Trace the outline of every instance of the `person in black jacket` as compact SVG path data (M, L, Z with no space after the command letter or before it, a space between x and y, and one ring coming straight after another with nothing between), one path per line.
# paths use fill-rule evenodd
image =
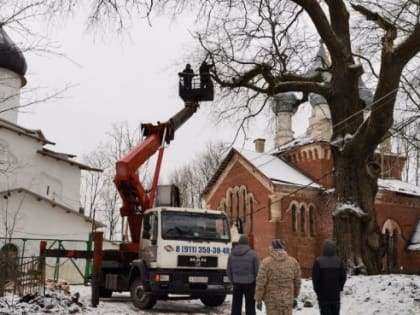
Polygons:
M182 84L185 89L192 89L192 80L194 76L194 72L190 64L186 64L185 69L184 67L183 71L178 74L183 80Z
M210 64L205 61L203 61L200 66L199 68L200 82L200 88L204 88L211 87L213 83L212 82L210 74L210 70L214 65L215 64Z
M338 315L340 310L340 293L343 289L346 281L346 273L344 265L341 259L336 254L336 245L334 241L330 240L326 240L323 244L322 251L322 255L317 258L316 259L313 265L312 272L312 277L313 287L316 293L318 300L320 312L321 315Z
M258 273L259 265L259 259L254 250L250 249L248 237L245 235L241 235L237 244L232 250L231 254L229 256L227 266L227 274L233 285L232 302L231 315L241 315L243 295L245 297L245 303L246 315L256 315L255 306L255 302L254 298L256 278Z

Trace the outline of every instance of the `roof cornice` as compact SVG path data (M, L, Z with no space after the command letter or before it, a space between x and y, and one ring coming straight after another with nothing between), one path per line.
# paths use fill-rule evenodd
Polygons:
M55 145L55 143L46 139L41 130L34 130L25 128L15 124L7 120L0 118L0 129L3 128L16 133L19 135L23 135L34 139L41 142L43 145L48 144Z
M106 227L106 225L101 222L91 219L91 218L80 213L71 208L56 201L29 190L21 187L22 188L16 188L4 191L0 191L0 194L4 196L2 197L9 196L14 193L21 193L23 192L32 195L36 199L39 201L44 201L49 203L54 207L58 206L68 213L70 213L78 216L82 218L86 221L91 223L94 222L97 227Z

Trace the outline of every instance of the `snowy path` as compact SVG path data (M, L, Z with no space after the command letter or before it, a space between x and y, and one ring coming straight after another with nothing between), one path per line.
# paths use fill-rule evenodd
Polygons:
M342 300L341 315L420 315L420 276L412 275L380 275L378 276L358 276L350 277L346 283ZM199 300L189 301L159 301L153 309L149 311L139 311L132 305L127 294L121 295L116 299L102 300L97 309L89 308L88 314L180 314L230 314L231 299L230 295L221 307L215 308L207 308L203 306ZM314 291L312 289L312 284L310 280L304 280L302 283L301 293L299 297L299 308L295 309L293 314L300 315L319 315L319 312ZM303 300L310 300L314 302L314 306L309 308L303 308ZM89 290L81 295L87 297L90 295L89 288L82 288ZM258 312L262 315L265 312Z
M142 311L135 308L131 302L128 293L116 294L111 298L101 300L97 308L90 307L90 287L80 286L71 286L71 295L67 295L62 292L55 291L49 292L48 296L36 297L41 303L35 303L31 300L27 303L18 303L18 297L9 294L4 297L0 298L0 314L17 315L59 314L64 315L72 314L103 315L115 315L120 314L125 315L152 314L181 315L188 314L219 315L230 314L231 296L228 297L222 306L215 308L205 307L199 300L185 301L158 301L153 310ZM341 315L420 315L420 275L380 275L378 276L351 276L346 283L342 300ZM312 288L311 281L306 279L302 283L301 293L298 300L298 308L294 310L293 315L319 315L315 294ZM80 295L79 304L70 301L77 291ZM313 307L303 307L304 301L312 302ZM265 312L257 312L257 315L263 315Z

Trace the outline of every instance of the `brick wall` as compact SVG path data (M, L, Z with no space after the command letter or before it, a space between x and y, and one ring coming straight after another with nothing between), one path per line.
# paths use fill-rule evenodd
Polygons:
M320 255L323 241L332 238L333 229L332 214L335 205L335 201L332 193L310 188L303 189L299 186L273 184L269 179L262 175L251 165L235 153L213 186L204 196L209 207L224 210L220 201L226 199L227 191L241 191L254 199L252 210L246 214L245 233L253 235L253 247L261 259L267 256L269 252L269 246L273 238L280 238L286 241L288 253L299 261L305 277L310 276L311 269L314 259ZM415 224L420 216L420 198L379 190L376 202L378 223L381 228L387 220L394 220L402 229L397 241L398 251L398 263L403 266L403 272L420 272L420 253L406 251L405 246L412 235ZM305 169L307 173L311 172L312 177L316 177L332 167L332 159L324 159L318 168L319 161L311 161L302 159L293 163ZM279 213L276 217L272 217L272 202L281 202ZM314 214L313 219L314 228L312 234L309 226L310 220L309 210L312 206ZM233 224L238 214L234 211L230 211L228 214ZM300 212L302 206L305 210L304 215L305 229L302 230L302 219ZM296 222L293 221L293 204L297 210ZM233 201L233 209L239 205ZM329 183L332 178L326 180L325 184ZM272 198L276 194L281 197ZM322 148L326 147L322 142Z
M329 188L333 187L333 175L331 171L333 168L333 160L329 144L325 142L320 142L318 143L313 143L298 147L289 151L284 155L287 159L304 173L308 175L312 178L318 181L325 187Z

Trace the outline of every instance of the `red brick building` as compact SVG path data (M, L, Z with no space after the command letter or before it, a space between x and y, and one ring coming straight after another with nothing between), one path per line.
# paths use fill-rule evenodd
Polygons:
M268 246L273 238L281 238L286 241L288 253L298 259L305 275L309 274L313 261L320 253L320 249L324 240L332 237L333 224L332 217L335 209L334 184L332 173L334 163L331 152L331 145L336 145L331 139L332 129L329 109L324 99L318 95L309 95L312 111L305 137L294 139L292 128L293 105L296 99L292 92L275 97L272 107L277 119L277 128L274 141L275 150L270 153L264 153L264 139L255 140L255 152L231 150L224 160L204 191L203 196L209 208L220 209L227 213L232 223L241 222L245 233L250 235L255 249L261 258L268 254ZM420 273L420 187L401 182L401 173L405 163L405 158L391 153L391 143L389 139L381 144L374 158L370 163L372 172L377 172L379 190L376 197L376 206L378 223L387 241L383 261L383 272L394 272ZM360 94L367 104L371 101L371 95L361 83ZM317 58L324 58L322 48ZM314 60L314 67L318 66Z
M298 259L305 275L309 274L314 258L319 255L322 242L326 239L332 237L332 214L335 206L332 171L333 163L329 143L324 141L308 142L298 144L293 143L286 149L270 154L259 152L231 150L207 187L204 196L209 208L219 209L226 212L232 224L241 221L244 233L249 234L253 240L253 245L261 259L268 254L268 246L273 238L281 238L286 241L288 253ZM384 258L384 272L395 272L420 273L420 231L414 232L420 229L420 187L404 183L399 180L404 159L394 155L378 155L377 159L382 159L381 164L388 166L388 174L379 180L379 191L376 198L377 218L382 231L387 236L388 244Z

